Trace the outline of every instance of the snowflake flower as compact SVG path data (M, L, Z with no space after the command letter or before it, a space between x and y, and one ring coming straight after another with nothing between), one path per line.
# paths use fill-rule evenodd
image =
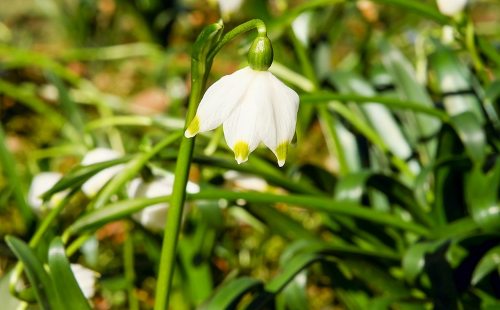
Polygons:
M438 9L443 15L452 16L463 10L467 3L467 0L437 0Z
M299 102L299 96L271 73L268 69L271 65L273 56L271 44L268 38L260 36L255 41L249 51L249 66L222 78L209 88L202 99L197 111L196 115L185 132L185 137L192 137L198 133L208 131L216 128L222 124L227 144L234 151L236 160L239 164L246 161L250 153L255 150L261 141L276 155L280 167L284 165L287 153L288 146L294 136Z

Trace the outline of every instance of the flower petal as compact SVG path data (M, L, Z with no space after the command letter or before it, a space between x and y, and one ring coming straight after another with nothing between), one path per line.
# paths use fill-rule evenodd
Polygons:
M259 105L261 104L259 95L260 91L261 82L266 82L257 75L256 75L254 80L248 87L248 91L241 103L237 105L227 120L223 124L224 134L228 145L235 153L235 158L239 164L243 162L247 161L249 153L251 153L258 145L260 141L257 127L259 122L258 119L260 110ZM257 72L254 74L262 74L265 72Z
M280 167L285 163L288 145L293 138L295 131L299 101L299 97L297 93L283 83L270 72L268 74L266 78L267 82L263 84L263 88L259 94L260 100L259 124L258 125L260 138L266 146L270 148L276 156Z
M198 133L208 131L216 128L222 124L229 116L235 107L248 90L248 86L254 78L254 71L247 67L220 79L209 88L203 97L198 108L196 115L189 126L185 133L186 138L192 137Z

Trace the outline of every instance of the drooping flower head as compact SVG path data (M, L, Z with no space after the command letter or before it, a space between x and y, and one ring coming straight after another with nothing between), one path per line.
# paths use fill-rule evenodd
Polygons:
M463 10L467 3L467 0L437 0L438 9L443 15L452 16Z
M202 99L195 116L185 133L186 138L192 137L198 133L208 131L216 128L222 124L227 144L234 151L236 160L239 164L248 160L248 156L262 141L276 156L280 167L284 165L287 153L288 146L294 136L299 102L298 94L283 83L268 70L273 60L273 55L271 43L267 36L260 34L252 45L248 54L249 66L230 75L223 77L209 88Z

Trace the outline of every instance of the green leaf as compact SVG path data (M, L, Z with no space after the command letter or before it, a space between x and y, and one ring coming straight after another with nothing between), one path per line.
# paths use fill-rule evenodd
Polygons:
M93 201L93 206L96 208L100 208L107 203L111 196L117 193L125 184L139 173L142 168L146 165L148 161L166 147L175 142L182 136L182 132L174 132L164 139L155 145L152 149L147 152L141 153L132 158L127 160L128 162L124 169L109 181L97 195Z
M286 248L282 254L280 260L280 265L285 265L287 262L300 253L313 253L334 256L361 255L370 257L374 259L379 258L389 259L399 261L402 257L395 253L389 252L382 249L377 251L365 249L353 245L347 244L329 242L329 243L317 240L298 240Z
M289 310L308 310L309 308L307 294L306 286L307 282L307 272L304 270L297 275L285 288L283 292Z
M161 196L163 197L149 198L142 198L119 201L119 202L109 205L105 208L98 209L85 214L81 216L69 227L66 232L71 235L93 229L99 228L108 223L128 216L143 209L148 206L164 202L168 202L170 197L168 196Z
M69 122L80 134L84 134L84 129L86 121L83 113L77 104L71 99L67 88L64 84L63 80L57 75L49 71L48 76L49 80L54 84L58 91L59 96L59 100L61 108Z
M251 204L246 207L254 215L265 223L273 233L280 235L284 238L290 240L302 239L317 240L318 236L308 230L300 223L292 219L275 208L263 205Z
M33 219L33 213L26 200L26 194L24 190L23 185L17 171L15 161L11 153L7 147L6 141L6 137L2 126L0 123L0 162L3 172L8 179L13 192L13 195L16 200L18 209L19 210L24 221L25 226L29 227L31 222Z
M68 188L75 188L80 186L87 180L99 172L109 167L130 161L131 156L125 156L118 159L102 162L86 166L78 166L72 170L67 174L57 183L49 190L40 196L45 200L49 200L52 195L56 193L64 190Z
M79 286L70 266L64 247L60 239L56 238L51 242L49 251L48 262L50 267L50 271L53 283L57 293L59 294L62 305L65 309L84 310L92 310L88 303Z
M215 295L209 300L207 304L200 307L197 309L210 310L235 310L239 302L244 295L251 291L258 290L262 289L263 283L259 280L254 279L247 277L242 277L226 283L216 291Z
M474 285L478 284L481 280L491 272L497 269L500 265L500 246L496 246L488 251L481 259L475 268L472 277L471 284Z
M53 284L49 275L45 270L41 261L36 256L32 249L27 244L15 237L11 236L5 238L7 243L18 259L23 263L27 276L39 305L44 310L64 310L65 308L61 306L59 296L54 289Z
M417 277L421 274L424 269L425 265L425 254L433 252L447 240L438 240L436 241L428 241L416 243L409 247L404 256L402 261L402 265L405 277L408 282L413 283Z
M267 284L264 291L256 296L252 302L244 309L249 310L259 310L263 309L274 299L275 295L282 291L286 286L289 283L303 270L313 263L319 260L325 259L325 255L307 253L303 253L296 256L289 261L282 269L282 273Z
M412 149L396 120L387 107L378 103L371 102L360 105L360 109L364 118L368 121L385 143L393 154L404 160L410 158L412 154ZM376 95L376 92L368 82L363 79L360 75L352 71L337 71L329 76L329 79L341 93L362 95L368 97Z
M476 163L482 163L486 156L486 135L482 126L473 112L465 112L458 114L451 117L451 123L458 135L471 159Z
M472 93L468 94L460 93L466 91L472 91L473 87L471 83L471 73L459 60L456 53L445 47L439 46L437 51L430 56L429 60L431 69L435 70L439 89L442 93L447 94L443 99L444 106L449 115L454 116L462 113L466 111L473 113L482 125L485 119L481 105L476 96Z
M477 225L483 229L496 231L500 225L500 202L498 198L498 191L500 187L500 160L497 158L495 165L490 171L483 173L482 168L478 166L475 167L468 182L467 194L470 212Z
M385 67L391 76L395 84L399 97L403 100L411 101L430 108L434 106L430 96L424 87L417 82L415 70L411 64L398 49L385 40L380 40L380 48L382 60ZM413 115L408 115L409 119L415 118L417 125L414 130L420 133L420 138L429 139L435 135L439 131L441 126L440 121L420 113L416 113ZM430 159L434 156L436 146L435 139L431 139L426 145L426 152Z
M204 223L199 221L193 225L195 231L189 235L184 235L179 239L178 248L178 253L183 269L186 280L190 288L190 303L196 306L209 297L213 289L213 282L210 267L210 259L208 256L212 252L215 236L215 232ZM203 251L206 246L208 251Z

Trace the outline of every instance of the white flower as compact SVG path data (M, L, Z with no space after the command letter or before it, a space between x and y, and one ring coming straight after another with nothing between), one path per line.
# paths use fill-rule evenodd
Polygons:
M245 0L217 0L221 13L222 16L226 19L228 19L230 15L231 15L240 9L244 1Z
M245 174L232 170L225 172L224 175L224 179L231 182L234 186L243 189L256 191L261 192L267 191L268 185L266 181L260 178L251 175Z
M305 46L309 46L309 31L312 19L313 19L313 12L311 11L307 11L302 13L292 22L292 29L295 35L300 42Z
M70 266L78 284L83 294L87 299L92 298L95 294L96 273L94 271L84 267L78 264L70 264Z
M127 191L130 198L138 198L142 197L149 198L153 198L172 194L172 192L174 181L174 174L169 174L164 177L155 177L152 181L148 182L143 181L140 177L132 180ZM132 214L133 219L140 223L145 227L151 229L164 229L167 217L169 203L159 203L145 208L139 212ZM199 186L189 181L186 187L187 193L199 193Z
M463 10L466 5L467 1L468 0L437 0L438 9L443 15L452 16Z
M55 172L44 172L34 176L29 190L28 197L28 202L35 214L39 216L43 216L42 204L43 206L43 200L39 197L49 190L62 178L62 174ZM66 191L60 192L53 195L50 200L46 203L46 207L49 209L53 208L65 198L68 193L67 189Z
M120 164L105 169L99 172L92 177L88 180L82 185L82 190L86 196L91 198L95 196L104 185L119 172L124 168L124 164ZM86 166L107 161L113 160L121 157L121 154L113 150L105 148L96 148L86 154L82 160L81 165Z
M256 149L261 141L275 153L280 167L284 165L288 146L294 136L299 100L297 93L288 87L271 73L267 70L259 71L246 67L230 75L223 77L209 88L202 99L195 116L185 133L185 137L192 137L198 133L214 129L222 124L227 144L234 151L237 162L241 163L247 161L249 153Z

